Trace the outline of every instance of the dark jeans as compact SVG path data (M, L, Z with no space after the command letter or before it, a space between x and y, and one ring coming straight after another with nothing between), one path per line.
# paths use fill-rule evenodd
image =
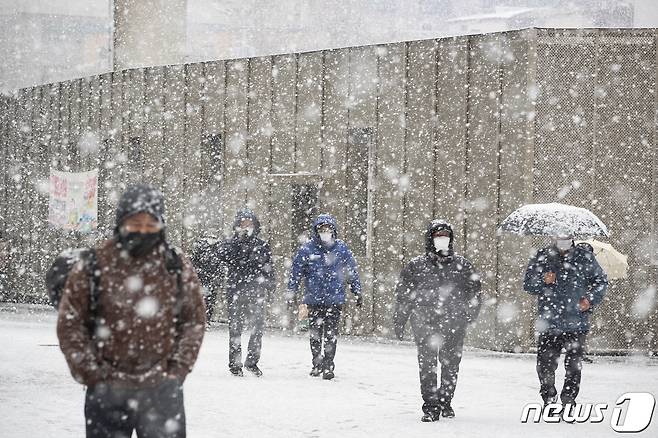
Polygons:
M135 429L139 438L184 438L186 434L186 429L183 394L182 387L178 380L167 380L155 387L138 389L120 388L103 383L87 389L85 403L86 434L87 438L130 438Z
M210 323L214 314L215 308L217 304L217 292L214 288L212 289L209 288L203 296L206 310L206 319L207 323Z
M559 397L563 404L574 403L580 388L582 362L587 332L582 332L554 334L543 333L539 335L537 358L537 371L541 386L540 391L541 397L545 402L553 399L558 394L555 385L555 374L562 349L566 351L564 364L566 372L564 386Z
M439 411L442 405L450 405L455 392L463 348L465 333L465 328L459 328L454 331L447 329L440 332L430 332L416 338L418 353L419 372L421 392L424 403L423 408L423 413L435 413ZM441 378L440 385L437 385L437 374L439 361L441 365Z
M257 365L261 355L262 340L265 321L265 299L245 296L239 296L234 299L229 297L228 307L229 323L229 368L242 368L241 336L244 329L248 327L252 329L248 345L248 353L244 365L248 367Z
M312 306L308 305L310 345L312 356L312 364L314 368L331 371L334 371L334 357L335 359L339 322L342 309L342 305L318 306ZM324 342L324 353L323 350L323 340Z

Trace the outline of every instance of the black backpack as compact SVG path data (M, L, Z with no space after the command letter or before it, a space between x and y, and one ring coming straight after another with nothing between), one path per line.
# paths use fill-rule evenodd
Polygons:
M69 273L77 262L82 261L85 265L85 270L88 274L89 282L90 296L89 305L93 321L99 313L100 279L101 272L98 266L95 249L85 248L66 250L57 256L46 274L46 287L51 305L58 309ZM177 298L174 313L178 321L182 303L183 285L182 275L183 265L182 260L175 249L166 245L165 264L169 273L177 275Z
M99 275L94 275L97 269L96 254L94 249L83 248L77 249L69 249L62 252L56 257L46 275L45 279L46 287L50 303L56 309L58 309L62 294L69 274L75 264L81 261L87 265L85 269L89 274L92 296L93 297L97 289Z

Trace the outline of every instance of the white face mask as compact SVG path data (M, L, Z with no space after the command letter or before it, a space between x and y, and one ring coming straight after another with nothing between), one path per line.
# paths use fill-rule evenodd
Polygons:
M556 242L556 247L561 251L566 251L570 249L572 245L572 240L570 239L557 239Z
M433 238L433 239L434 246L437 251L449 252L450 237L440 236L441 237L437 237Z
M253 227L248 227L244 228L238 228L238 234L240 234L248 236L252 236L254 229Z
M327 243L331 243L333 240L333 233L329 231L330 232L320 232L319 235L322 242Z

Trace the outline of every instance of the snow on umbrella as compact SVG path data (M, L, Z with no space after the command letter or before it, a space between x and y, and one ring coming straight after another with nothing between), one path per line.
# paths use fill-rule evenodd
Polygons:
M610 244L593 239L582 241L592 246L595 257L598 262L610 279L621 279L627 277L628 263L628 257L618 251Z
M586 209L558 203L550 203L546 204L529 204L521 207L514 211L501 223L499 230L521 235L551 236L556 237L577 237L608 236L609 234L606 226L595 214Z

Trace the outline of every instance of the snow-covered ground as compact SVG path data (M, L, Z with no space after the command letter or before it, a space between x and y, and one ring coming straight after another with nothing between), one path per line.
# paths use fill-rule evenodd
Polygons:
M379 343L344 337L339 340L335 381L325 381L308 376L310 354L306 337L269 333L264 340L261 366L265 375L260 379L250 376L235 379L227 370L227 331L223 326L207 332L197 365L185 384L188 436L193 437L473 437L562 437L577 434L578 438L620 435L610 428L610 411L601 424L520 424L522 406L538 399L534 359L533 355L509 355L469 349L463 359L454 405L456 418L433 423L419 423L421 400L419 392L415 348L411 343ZM83 388L72 380L57 344L54 312L42 308L1 305L0 310L0 436L6 438L83 436ZM580 402L613 403L624 392L641 391L658 395L658 360L641 357L613 358L594 357L594 364L585 364ZM658 413L647 430L629 436L658 437Z

